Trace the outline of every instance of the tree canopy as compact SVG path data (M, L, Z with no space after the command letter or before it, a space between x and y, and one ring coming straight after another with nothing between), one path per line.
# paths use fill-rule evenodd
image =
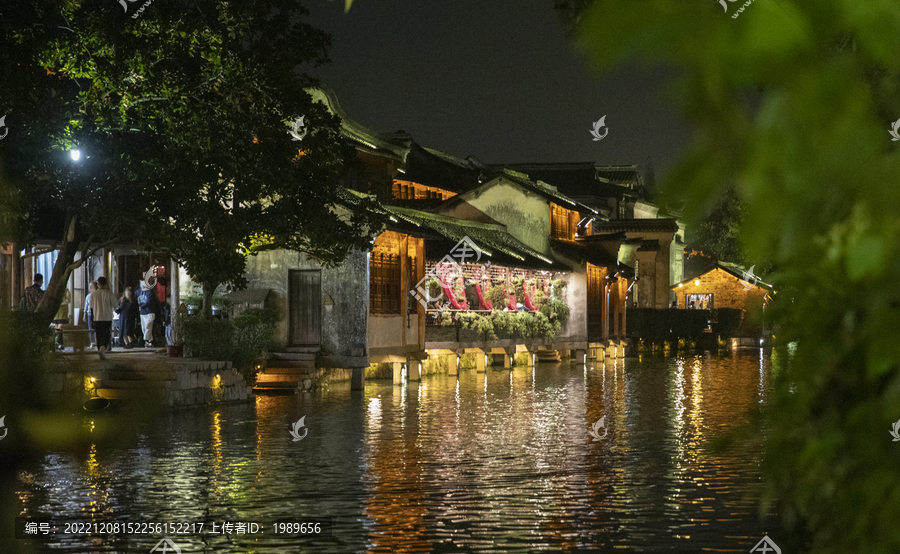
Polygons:
M793 301L772 303L779 327L778 342L796 344L796 354L777 372L773 396L766 408L768 434L764 464L768 494L790 536L777 540L785 551L829 553L848 552L890 553L900 551L900 477L897 473L900 452L887 433L900 415L900 261L900 190L894 182L900 171L898 145L891 137L892 122L900 118L900 13L892 3L861 3L856 0L824 0L813 3L755 1L743 7L739 3L602 0L584 14L579 40L601 68L632 57L676 64L681 70L675 87L687 117L697 126L696 140L686 158L666 178L662 189L691 209L708 207L733 182L743 209L742 242L750 259L770 259L776 269L769 277L777 290L793 290Z
M95 0L77 3L58 0L39 6L18 0L0 12L7 63L21 93L8 99L0 109L8 112L13 133L17 124L28 128L33 144L16 144L13 165L7 160L6 171L18 191L28 191L36 179L49 180L58 189L52 199L68 213L67 228L77 228L79 241L128 239L178 260L209 296L221 282L242 286L245 258L262 248L287 247L305 251L327 264L339 263L350 248L368 246L368 229L379 223L363 205L340 206L339 185L353 154L340 138L340 122L303 90L316 83L301 70L327 61L330 37L300 20L307 13L297 0L265 0L246 2L156 0L140 13L134 5ZM86 157L83 165L64 160L60 150L77 145ZM302 117L307 126L302 140L292 140L288 125ZM24 213L47 195L16 194ZM59 109L42 112L36 94L58 98ZM64 172L70 180L93 180L94 188L69 186L59 176ZM43 67L55 73L51 76L40 76ZM86 194L90 202L71 201ZM72 266L71 255L61 262Z

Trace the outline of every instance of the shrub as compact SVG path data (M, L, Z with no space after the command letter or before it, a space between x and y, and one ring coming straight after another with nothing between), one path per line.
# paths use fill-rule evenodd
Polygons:
M5 313L6 331L11 344L18 350L17 354L23 362L33 363L41 361L47 354L55 351L54 334L52 329L47 322L38 314L33 312L11 311Z
M254 308L243 310L240 316L232 320L223 320L198 316L184 316L182 326L185 349L190 356L211 360L224 360L231 361L236 369L243 375L249 385L255 384L257 367L264 359L273 341L277 323L277 316L271 310Z
M482 334L486 334L488 339L491 340L496 339L497 337L494 331L494 326L493 321L490 316L485 316L477 313L467 312L459 314L463 329L471 329Z
M507 301L506 286L503 282L495 285L491 285L484 293L485 298L487 298L494 307L495 310L501 310L506 307Z
M257 368L266 357L267 353L273 342L277 325L277 315L270 309L248 308L243 311L240 316L233 320L233 329L232 340L233 350L231 359L235 367L251 385L255 383Z
M182 322L182 332L185 350L187 355L208 360L231 360L233 353L233 326L230 320L206 318L201 315L190 315L184 317Z

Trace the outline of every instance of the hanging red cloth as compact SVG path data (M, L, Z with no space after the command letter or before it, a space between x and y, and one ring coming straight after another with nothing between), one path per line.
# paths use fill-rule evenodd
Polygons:
M525 282L523 280L523 287L522 285L523 292L523 296L524 300L523 303L528 310L533 311L538 311L533 305L531 301L531 297L527 291L527 287ZM533 288L532 293L533 295Z
M447 279L447 269L445 264L441 263L437 267L439 279L443 292L449 300L453 309L460 310L468 310L468 305L464 300L460 302L450 288L450 284Z
M482 310L493 310L493 305L484 298L481 288L480 283L476 283L475 288L480 305Z

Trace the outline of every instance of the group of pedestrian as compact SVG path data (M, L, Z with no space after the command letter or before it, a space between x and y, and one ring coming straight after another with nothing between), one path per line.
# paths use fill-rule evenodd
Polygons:
M141 343L145 346L153 347L155 335L162 335L162 332L155 332L154 326L170 325L171 311L167 303L160 303L153 289L146 281L141 281L140 290L135 294L133 287L127 287L118 301L109 289L108 279L100 277L89 285L89 293L85 300L83 316L92 335L96 335L96 344L100 358L105 359L112 342L114 314L119 314L119 344L126 349L134 348L135 344ZM43 296L43 275L35 274L32 286L27 287L20 303L20 310L35 311ZM62 325L68 323L68 305L70 301L69 291L66 290L64 299L53 321L57 331L57 347L63 349L62 332Z

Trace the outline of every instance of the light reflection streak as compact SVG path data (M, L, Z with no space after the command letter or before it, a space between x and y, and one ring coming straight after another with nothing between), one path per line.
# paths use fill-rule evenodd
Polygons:
M222 493L220 482L222 479L222 459L221 412L217 410L213 412L213 421L211 427L211 432L212 448L214 457L213 478L213 489L215 493Z

